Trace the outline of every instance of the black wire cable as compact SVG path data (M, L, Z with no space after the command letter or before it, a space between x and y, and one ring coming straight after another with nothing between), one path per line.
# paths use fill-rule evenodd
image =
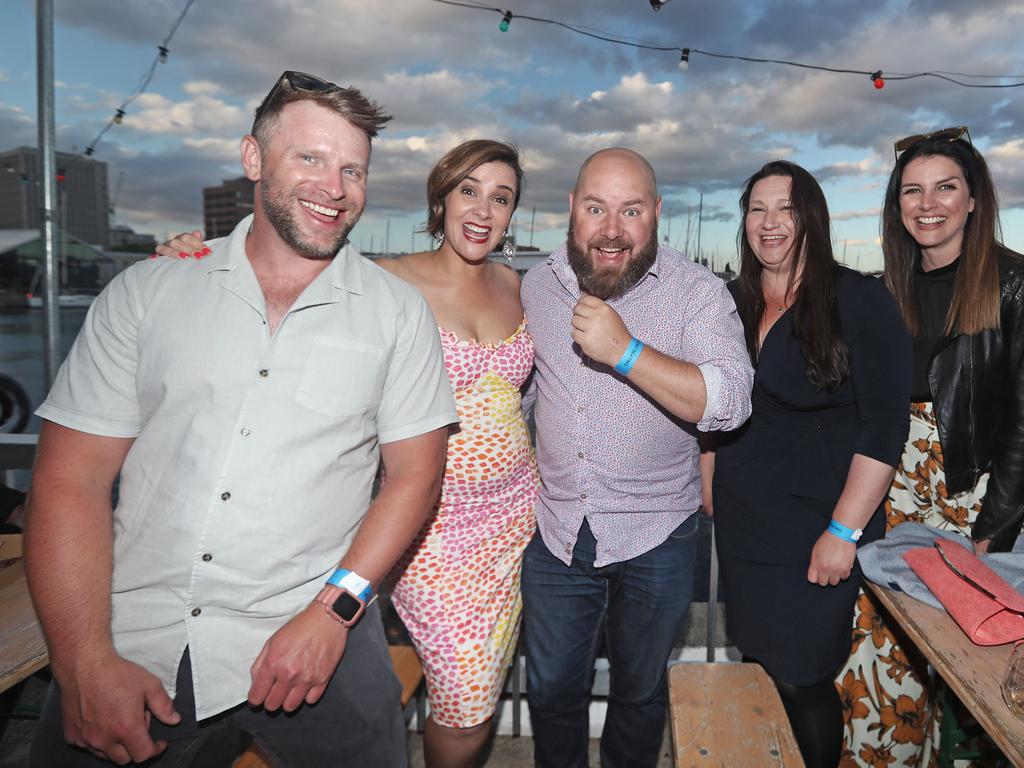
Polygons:
M584 28L561 21L528 15L520 15L512 13L512 17L556 26L587 37L616 44L646 50L678 52L682 55L700 54L715 58L757 63L766 63L834 73L866 76L874 80L879 77L886 81L899 81L927 77L932 77L964 87L973 88L1011 88L1024 86L1024 75L986 75L938 71L887 74L882 70L865 70L831 67L777 59L753 57L707 51L696 48L657 45L618 37L606 32ZM500 8L458 0L430 0L437 3L465 8L495 12L503 16L507 11ZM1022 79L1020 83L972 83L961 81L957 77L975 79Z
M195 0L186 0L185 5L166 36L158 47L158 52L147 70L140 76L139 83L134 90L121 104L115 112L115 116L110 119L84 151L83 155L87 157L92 156L98 143L109 130L123 118L129 105L145 92L153 79L157 68L162 58L166 58L169 48L169 44L189 11Z

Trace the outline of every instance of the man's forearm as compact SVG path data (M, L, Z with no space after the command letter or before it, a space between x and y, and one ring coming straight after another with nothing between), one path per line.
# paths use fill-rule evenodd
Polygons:
M651 397L661 406L676 416L688 422L696 423L702 419L707 402L707 393L702 373L696 365L675 359L650 347L645 347L629 374L629 380Z
M43 430L29 497L25 545L25 564L30 592L47 642L54 674L58 681L74 676L79 664L98 662L113 652L110 625L110 592L113 538L110 487L117 470L105 471L93 465L97 455L122 459L130 443L106 438L95 438L47 423ZM89 460L79 452L97 448L95 440L105 443Z

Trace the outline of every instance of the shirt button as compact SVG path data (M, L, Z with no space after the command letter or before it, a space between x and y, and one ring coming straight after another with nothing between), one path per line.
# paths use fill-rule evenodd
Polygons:
M204 553L202 556L202 560L205 562L210 562L213 558L212 554L208 553Z
M579 459L583 459L584 457L584 452L580 451L577 455Z
M269 370L264 368L259 370L259 376L265 378L269 375Z
M822 429L822 425L821 424L817 424L817 429L820 430Z
M243 427L240 431L242 436L247 436L251 434L251 430L247 427Z
M582 500L586 500L587 498L587 494L585 493L581 493L579 498Z
M226 491L220 495L221 500L224 501L228 501L231 497L231 496L230 492Z
M567 555L571 555L574 548L570 545L566 545L565 550L565 551Z
M192 609L191 614L194 617L198 617L201 613L201 608L196 608Z
M581 405L577 407L577 411L581 413L584 411L584 406Z

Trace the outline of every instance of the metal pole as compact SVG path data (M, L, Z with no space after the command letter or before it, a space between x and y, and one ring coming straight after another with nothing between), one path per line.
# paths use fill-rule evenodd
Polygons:
M530 242L529 244L532 249L533 243L534 230L536 211L536 207L533 207L531 215L530 234Z
M699 202L698 220L697 239L697 257L698 263L703 263L701 259L701 242L702 220L703 194L701 191Z
M41 256L43 260L44 350L44 373L47 386L52 385L61 361L59 295L59 269L60 257L56 232L55 204L56 200L56 172L53 25L53 0L37 0L37 79L40 211Z

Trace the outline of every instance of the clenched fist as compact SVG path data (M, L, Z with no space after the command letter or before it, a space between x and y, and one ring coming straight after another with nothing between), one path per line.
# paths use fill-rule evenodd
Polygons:
M572 323L573 327L572 338L578 344L585 355L594 360L610 366L616 366L630 343L632 336L617 312L604 301L588 294L584 294L574 307Z

